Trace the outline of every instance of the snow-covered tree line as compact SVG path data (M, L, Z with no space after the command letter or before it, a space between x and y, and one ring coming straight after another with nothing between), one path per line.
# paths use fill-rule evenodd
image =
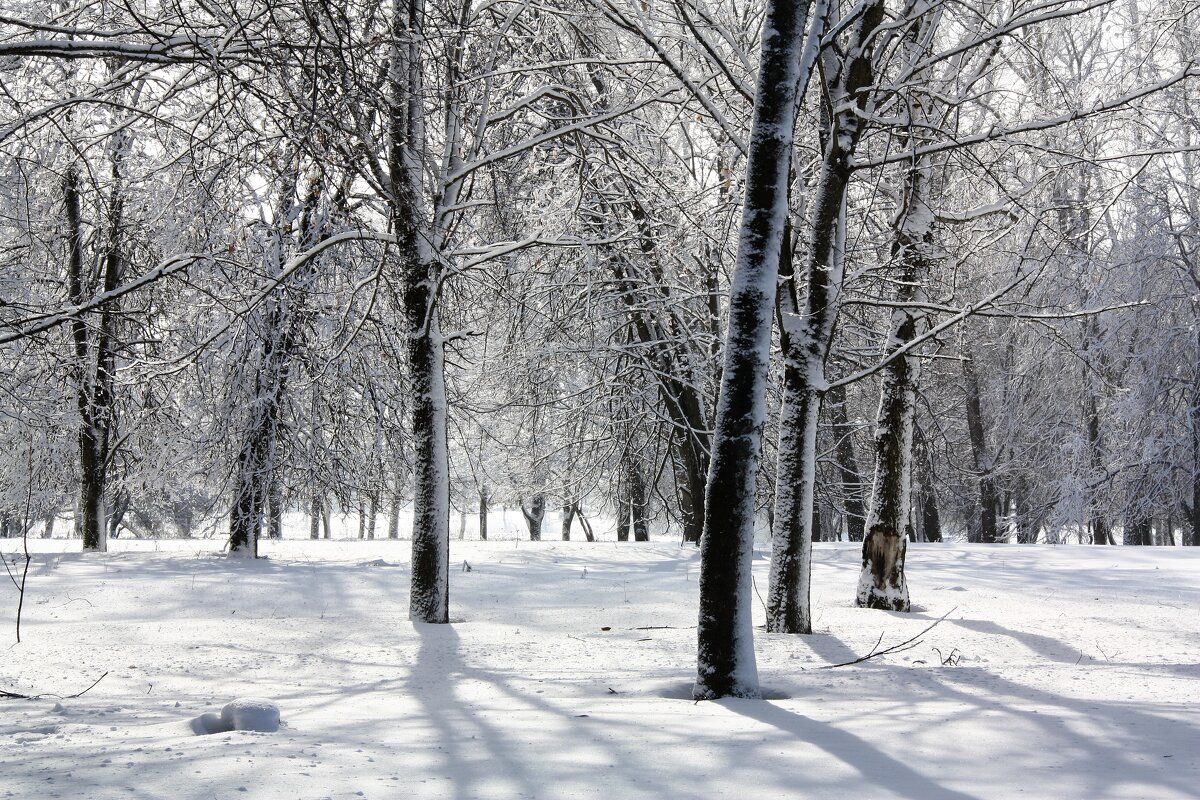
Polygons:
M69 511L87 548L118 532L228 535L232 552L255 554L257 536L277 535L284 510L308 513L313 536L328 535L331 510L359 512L362 536L394 536L412 518L417 616L444 622L451 505L481 521L494 504L520 506L537 536L593 535L579 524L616 516L618 532L699 540L714 508L738 514L741 534L769 527L776 547L768 602L773 631L807 630L807 552L814 537L868 538L872 574L860 585L860 602L902 608L905 539L1194 543L1200 493L1199 196L1195 10L1177 1L987 3L970 8L937 2L793 3L608 0L539 3L418 0L335 9L317 2L173 3L67 6L17 2L0 17L0 427L4 434L0 496L7 531ZM765 179L749 165L755 94L784 75L759 63L765 12L793 14L780 122L790 131L770 165L786 167L781 243L768 269L770 318L759 321L757 383L741 385L725 333L738 308L739 213ZM718 387L721 401L757 407L737 481L721 477Z

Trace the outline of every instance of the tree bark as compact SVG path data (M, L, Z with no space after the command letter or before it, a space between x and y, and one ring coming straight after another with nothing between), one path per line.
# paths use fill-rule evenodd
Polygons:
M829 409L833 435L835 439L835 453L838 472L842 483L843 513L848 539L852 541L862 541L865 533L865 510L863 500L863 483L857 466L852 435L853 430L848 417L846 393L844 385L834 385L827 394L826 404Z
M531 541L541 541L541 530L546 508L546 499L544 494L539 492L533 496L528 510L521 502L521 510L527 524Z
M930 449L920 428L914 427L914 458L916 466L918 486L917 495L917 502L924 541L941 542L943 538L940 525L940 515L934 483L935 477Z
M731 284L726 345L707 486L701 551L697 676L692 695L697 699L760 696L753 646L751 569L753 554L755 496L764 420L773 316L780 258L785 239L792 140L799 90L807 81L804 32L811 3L767 0L763 28L760 67L746 170L745 193L736 265ZM823 14L816 14L810 39L818 40Z
M478 513L479 539L485 542L488 538L488 530L489 492L486 486L478 490Z
M80 465L80 500L75 525L85 551L107 551L106 503L108 447L112 412L111 368L112 358L106 334L111 323L104 323L111 313L107 308L99 311L101 321L94 336L81 316L73 318L71 328L74 357L72 373L76 387L76 402L80 423L77 437ZM78 169L73 164L66 172L63 189L66 214L68 254L67 263L68 300L75 305L82 305L87 297L84 257L84 241ZM116 253L105 259L104 286L116 285Z
M783 397L781 406L772 553L767 601L767 631L778 633L812 633L810 594L812 538L811 525L815 492L818 423L826 383L825 368L836 323L843 277L846 193L852 173L851 162L874 81L871 41L884 16L882 0L873 0L863 10L852 28L845 58L835 65L836 73L829 76L829 94L835 109L813 203L806 267L805 311L801 314L797 275L793 271L790 243L781 241L779 309L780 345L784 360Z
M962 367L966 391L966 418L973 460L977 476L980 501L980 541L984 543L995 543L998 539L996 514L998 497L992 474L994 466L987 444L981 409L980 388L973 357L969 351L963 354Z

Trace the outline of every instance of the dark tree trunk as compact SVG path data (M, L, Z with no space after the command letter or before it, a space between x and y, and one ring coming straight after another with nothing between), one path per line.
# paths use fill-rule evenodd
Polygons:
M564 502L561 513L561 519L562 527L561 532L563 541L570 541L571 527L576 511L576 505L569 500Z
M591 525L584 514L578 501L576 501L574 509L585 535L586 541L591 542L595 541L594 533Z
M1103 483L1100 478L1105 469L1103 448L1098 403L1094 396L1089 396L1087 411L1087 438L1089 455L1093 476L1093 486L1090 499L1091 513L1090 527L1092 532L1092 545L1108 545L1111 538L1110 525L1102 507L1102 489Z
M851 160L862 130L862 118L874 83L871 42L885 12L882 0L871 0L854 23L844 59L832 63L826 73L829 95L835 108L812 207L806 267L806 292L800 292L787 236L780 241L778 308L784 369L780 418L772 553L766 607L768 632L811 634L811 523L814 504L817 455L817 433L825 381L825 365L832 343L844 273L843 249L838 242L845 232L844 221L846 194L852 174Z
M322 502L318 495L314 495L311 502L310 531L310 539L315 540L320 538L322 514Z
M485 487L478 490L478 513L479 539L485 541L488 539L489 490Z
M394 540L399 538L399 524L402 502L402 498L399 491L393 491L390 496L388 515L388 519L387 538Z
M269 511L269 496L279 481L279 463L282 453L283 407L293 359L302 335L301 310L305 291L296 285L310 280L316 268L315 261L309 261L302 272L292 275L288 285L279 285L268 301L261 334L260 351L242 446L237 458L233 503L230 518L229 554L257 557L257 540ZM323 185L318 179L296 209L297 176L291 173L283 182L276 216L281 222L272 233L272 272L281 276L287 262L288 244L291 240L290 221L299 210L300 249L307 249L319 242L321 231L315 217Z
M883 371L874 442L874 475L863 550L863 565L858 584L856 599L857 606L907 612L911 609L904 567L907 541L916 537L910 523L917 382L920 375L920 360L911 353L896 355L900 349L915 339L925 327L925 313L905 306L923 301L925 287L937 257L933 227L934 216L927 204L930 165L923 159L917 159L905 176L903 198L894 236L892 256L900 265L900 278L896 294L898 305L893 311L885 350L891 359Z
M282 539L282 529L284 506L282 489L277 476L269 488L268 503L269 507L268 538L276 540Z
M962 365L966 391L966 413L968 432L978 483L980 502L980 541L984 543L994 543L998 541L997 520L996 516L998 497L992 473L994 465L987 445L981 407L980 387L972 356L969 352L964 354Z
M1135 546L1153 546L1152 520L1147 516L1138 514L1131 517L1126 523L1124 535L1124 544Z
M629 490L623 478L618 488L617 503L616 535L618 542L624 542L629 540L631 509Z
M439 325L439 299L442 256L436 251L440 236L434 226L434 215L424 202L422 170L425 151L422 64L424 42L419 4L398 4L393 8L392 65L388 72L387 125L388 199L392 232L397 239L394 268L402 278L405 334L408 344L413 461L413 515L410 617L416 621L444 624L449 623L449 496L448 403L446 394L444 341Z
M627 459L626 468L629 490L629 502L632 528L635 541L649 541L647 511L647 497L645 481L642 471L634 459Z
M736 265L731 284L725 354L706 493L701 553L697 675L692 695L698 700L729 696L758 697L760 693L753 649L751 568L753 555L755 500L770 357L771 332L780 257L784 244L793 131L799 88L807 82L807 64L801 64L809 3L767 1L765 13L758 83L746 170L745 193ZM813 34L819 35L819 24L815 20Z
M540 541L542 525L544 519L546 506L546 499L544 493L538 493L533 496L528 510L521 502L521 510L527 524L529 535L531 541Z
M108 306L99 312L100 322L92 333L81 315L72 319L71 328L74 356L73 372L80 423L77 437L80 462L80 507L76 519L76 528L84 550L103 551L107 549L105 496L107 487L108 449L113 410L111 385L113 356L109 339L112 311ZM73 166L68 168L63 187L66 212L68 252L67 270L68 300L78 306L85 301L88 293L85 274L81 202L78 170ZM104 290L108 291L116 287L118 264L114 244L104 264Z
M862 480L858 470L853 441L853 427L849 424L845 386L839 384L832 387L826 397L826 406L829 410L833 436L835 440L835 453L842 489L845 528L850 541L862 541L864 537L865 513Z
M940 516L934 483L935 477L930 449L920 428L914 428L914 459L918 484L917 495L917 503L924 541L941 542L943 538L940 525Z

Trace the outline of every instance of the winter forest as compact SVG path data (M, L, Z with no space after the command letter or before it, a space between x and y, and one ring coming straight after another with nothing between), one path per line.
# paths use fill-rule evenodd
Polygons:
M1017 620L1021 596L1074 585L1080 604L1153 591L1155 577L1129 583L1111 570L1156 569L1167 585L1150 605L1181 602L1200 539L1200 6L1188 0L360 0L98 0L78 3L11 0L0 13L0 543L11 584L5 619L36 633L57 596L121 563L150 595L159 559L182 587L197 568L230 593L230 614L310 597L271 570L331 557L347 613L371 615L367 594L390 595L423 649L483 613L483 586L522 553L534 589L566 559L583 579L561 590L562 615L580 612L591 575L677 565L668 614L656 582L623 603L644 633L683 629L671 661L681 699L772 698L755 661L785 673L784 650L844 625L863 632L858 670L892 670L871 629L908 644L952 624L954 597L909 591L909 579L926 566L947 591L969 592L1011 569L1027 582L997 592ZM379 796L553 796L594 796L512 766L497 789L466 759L454 768L456 790L411 787ZM1002 797L884 765L818 797L869 786L879 797ZM1188 789L1144 773L1142 783L1057 797L1184 797ZM1145 691L1150 705L1196 676L1194 619L1175 670ZM3 696L32 702L45 674L7 672L0 657ZM72 615L136 606L114 584ZM1075 668L1114 661L1092 629ZM1180 712L1161 737L1200 751ZM368 578L338 569L383 554ZM672 789L627 785L626 796L672 796ZM947 639L937 669L958 666ZM959 556L972 561L975 579L955 574ZM181 560L201 547L203 568ZM773 726L804 739L793 720Z

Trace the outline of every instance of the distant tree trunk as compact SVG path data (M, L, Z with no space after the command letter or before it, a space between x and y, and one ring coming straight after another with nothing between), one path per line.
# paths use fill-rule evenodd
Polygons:
M1152 522L1150 518L1141 514L1135 514L1127 520L1124 533L1124 544L1135 546L1153 546Z
M531 541L541 541L541 530L546 508L546 499L544 493L539 492L533 496L528 510L522 501L521 510L527 524Z
M575 515L576 505L568 499L563 505L561 513L562 533L562 541L570 541L571 526Z
M109 305L98 312L99 321L92 330L82 316L75 316L70 324L75 359L72 367L80 425L77 437L80 462L80 513L76 515L76 528L84 550L107 551L107 511L105 501L107 487L109 444L114 412L112 381L114 360L111 341L113 311ZM67 267L68 301L79 306L87 299L88 289L84 261L84 239L78 169L73 165L68 168L63 187L66 212L68 252ZM110 291L117 286L120 266L114 239L104 260L103 291Z
M485 541L488 539L488 522L489 502L490 496L488 487L481 487L478 492L478 501L479 539Z
M394 540L399 538L399 524L402 501L401 493L395 489L391 494L389 503L387 537Z
M642 471L636 460L628 458L626 467L629 489L631 521L635 541L649 541L647 511L647 495L645 481Z
M110 539L118 539L120 527L130 506L131 498L129 492L123 489L117 491L115 494L113 505L107 521L108 530L107 534ZM158 531L152 531L152 535L157 535Z
M942 542L939 510L934 483L934 471L932 465L932 455L920 428L914 427L914 458L918 483L917 502L924 541Z
M377 491L369 492L367 524L367 539L371 540L375 539L376 528L378 516L379 496Z
M984 543L994 543L998 541L997 521L996 514L998 498L992 473L994 466L987 444L981 409L980 387L972 356L968 351L961 362L966 389L966 417L971 449L978 481L980 501L980 540Z
M318 495L313 494L311 504L310 531L310 539L315 540L320 539L320 534L322 514L322 502Z
M576 501L574 509L585 535L586 541L591 542L595 541L594 533L591 525L582 511L579 501Z
M816 47L807 48L804 34L811 3L766 1L759 72L751 131L737 259L731 283L725 353L706 492L701 554L697 668L693 698L760 697L753 647L751 570L753 555L755 500L770 363L771 329L787 219L791 151L799 89L806 83L811 64L802 60L802 53L815 53ZM819 40L824 14L818 14L808 38Z
M1111 532L1109 524L1102 507L1102 483L1099 477L1105 469L1099 410L1095 396L1089 395L1088 400L1086 427L1089 457L1093 474L1093 488L1090 496L1092 544L1105 545L1110 542Z
M826 397L826 405L829 410L833 436L835 440L835 455L842 488L845 527L849 541L863 541L865 529L865 510L862 497L863 487L856 460L852 435L853 427L849 424L845 386L840 384L831 387Z
M52 510L46 514L44 521L44 527L42 535L42 538L48 539L53 537L57 515L57 510Z
M268 538L276 540L282 539L283 518L284 506L282 489L277 475L269 488L268 500L269 510Z
M632 514L631 509L630 492L627 482L627 477L622 474L618 487L616 505L616 534L618 542L629 541L630 521Z
M234 492L230 521L229 555L257 558L257 540L268 512L269 495L279 481L279 461L282 455L283 407L294 356L302 335L302 310L304 293L296 288L296 284L310 280L315 270L315 262L309 261L302 272L290 276L290 285L279 285L266 302L253 390L248 407L248 416L236 464ZM315 245L321 237L321 225L317 218L318 207L324 187L324 181L316 178L303 198L297 198L298 176L293 172L283 178L275 215L279 222L271 233L272 239L267 258L272 275L283 275L292 238L292 219L298 217L299 240L295 243L303 250Z
M367 509L360 497L357 507L358 515L358 537L361 541L366 539L367 525Z

